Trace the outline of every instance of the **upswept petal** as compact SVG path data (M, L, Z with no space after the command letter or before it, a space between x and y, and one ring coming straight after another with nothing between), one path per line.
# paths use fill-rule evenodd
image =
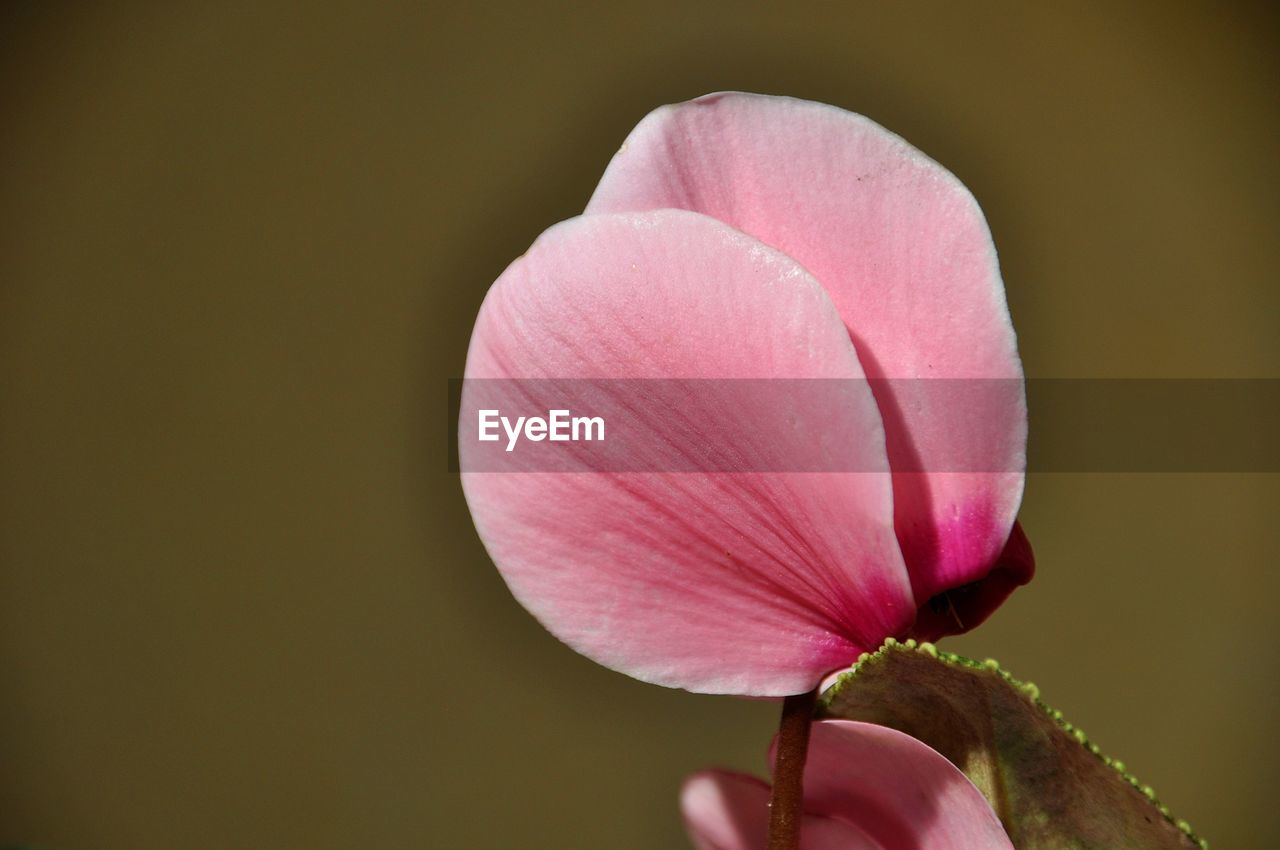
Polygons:
M801 828L801 850L1012 850L1013 846L986 798L952 763L922 742L888 727L852 721L817 721L812 729L805 775L804 815ZM723 771L706 771L687 779L680 798L685 826L698 850L765 850L767 838L769 787L754 777Z
M993 244L983 215L971 194L953 175L895 135L866 118L831 106L784 97L723 93L655 110L635 128L613 159L586 209L592 213L674 208L695 210L723 221L794 257L828 289L851 336L882 411L894 478L896 528L919 607L946 608L946 621L934 617L933 630L964 631L982 621L1012 588L1030 579L1029 565L1002 572L995 582L1003 592L970 593L961 603L938 595L984 579L997 567L1022 496L1027 417L1020 365Z
M805 811L856 824L878 843L873 846L903 850L1012 850L1013 846L986 798L956 766L920 740L888 727L856 721L824 720L813 725L805 773Z
M681 793L680 803L686 830L696 850L765 850L769 817L769 786L757 778L732 772L712 770L696 774L686 781ZM881 846L855 824L827 817L804 814L801 825L801 850L881 850Z
M481 538L516 598L553 633L579 652L639 679L695 691L769 696L803 692L889 635L904 633L916 612L892 524L892 495L879 412L843 325L823 288L790 258L715 220L690 212L668 211L579 217L550 229L494 283L480 311L468 355L464 396L477 379L824 378L843 389L839 404L827 409L790 408L785 415L717 409L715 392L666 397L668 384L657 380L653 399L603 398L671 437L651 445L650 469L675 469L688 452L724 448L748 458L765 453L785 463L792 454L861 473L731 472L601 472L591 452L569 453L565 472L474 472L480 447L460 439L461 481ZM547 410L562 405L552 382L525 387L527 409Z

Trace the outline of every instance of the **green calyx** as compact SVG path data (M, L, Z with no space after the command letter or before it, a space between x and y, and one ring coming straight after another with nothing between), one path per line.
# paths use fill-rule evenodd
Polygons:
M1128 773L1123 763L1103 755L1084 733L1040 700L1036 685L1018 680L990 659L980 662L937 649L932 643L899 642L891 638L876 652L865 654L819 697L818 716L870 722L894 728L921 740L953 762L986 796L1018 850L1207 850L1208 844L1157 800L1153 790Z

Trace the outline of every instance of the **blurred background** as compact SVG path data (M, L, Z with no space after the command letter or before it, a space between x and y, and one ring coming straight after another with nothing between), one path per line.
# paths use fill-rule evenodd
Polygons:
M815 98L870 115L952 169L979 197L995 234L1028 375L1036 377L1278 377L1277 9L1265 3L942 4L677 3L636 4L212 3L67 4L6 1L0 11L0 841L58 848L677 848L686 846L674 803L681 776L711 763L762 771L777 706L648 687L596 666L557 643L511 600L477 539L447 457L447 378L460 376L472 321L488 285L544 228L579 211L623 136L651 107L726 88ZM1033 474L1022 514L1041 572L977 633L945 644L959 653L996 657L1134 771L1219 849L1280 842L1276 612L1280 591L1275 474Z

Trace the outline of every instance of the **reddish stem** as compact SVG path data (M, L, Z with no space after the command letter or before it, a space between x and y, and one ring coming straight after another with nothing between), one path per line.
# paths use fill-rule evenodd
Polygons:
M799 846L803 797L803 774L817 693L816 689L804 694L786 697L783 704L778 736L770 804L770 818L767 850L796 850Z

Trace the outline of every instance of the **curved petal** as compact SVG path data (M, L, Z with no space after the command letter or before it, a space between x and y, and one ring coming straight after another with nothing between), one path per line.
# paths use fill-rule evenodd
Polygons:
M697 850L763 850L766 845L769 816L770 787L760 779L742 774L719 771L705 771L689 777L683 785L680 796L680 808L686 829Z
M834 107L788 98L726 92L655 110L634 129L610 164L588 206L588 213L680 207L713 216L792 256L825 285L849 331L883 414L894 477L896 527L918 604L986 578L1006 542L1021 499L1025 458L1026 417L1021 368L993 245L983 216L973 197L955 177L898 137L866 118ZM963 631L986 617L990 608L945 620L949 632ZM998 604L1004 593L974 596Z
M599 454L568 452L562 472L475 472L480 444L460 437L462 484L480 536L516 598L559 638L600 663L643 680L703 692L772 696L807 691L827 671L848 664L887 635L903 633L915 617L909 583L892 528L892 494L878 410L839 318L821 286L789 258L708 217L670 209L651 213L584 216L552 227L494 283L480 311L469 349L464 392L479 379L555 379L520 386L528 409L547 411L564 403L555 389L571 378L823 378L839 388L839 403L823 409L725 410L716 391L683 394L669 382L650 381L641 400L608 384L597 385L596 400L628 413L659 437L645 444L652 469L677 469L690 451L723 451L783 459L820 455L825 468L871 470L858 473L762 472L600 472Z
M762 780L745 775L723 771L705 771L687 779L681 793L681 808L686 830L697 850L765 850L767 843L770 789ZM801 824L801 850L885 850L882 846L855 824L820 816L805 814Z
M986 798L950 761L920 741L892 728L854 721L828 720L816 722L812 729L805 775L805 811L859 826L878 846L895 850L1012 850L1013 846Z
M993 567L982 580L954 588L931 598L927 604L921 607L911 631L911 636L923 641L934 641L946 635L973 628L982 622L1018 587L1031 580L1035 568L1034 555L1029 542L1019 522L1015 522L1005 546Z

